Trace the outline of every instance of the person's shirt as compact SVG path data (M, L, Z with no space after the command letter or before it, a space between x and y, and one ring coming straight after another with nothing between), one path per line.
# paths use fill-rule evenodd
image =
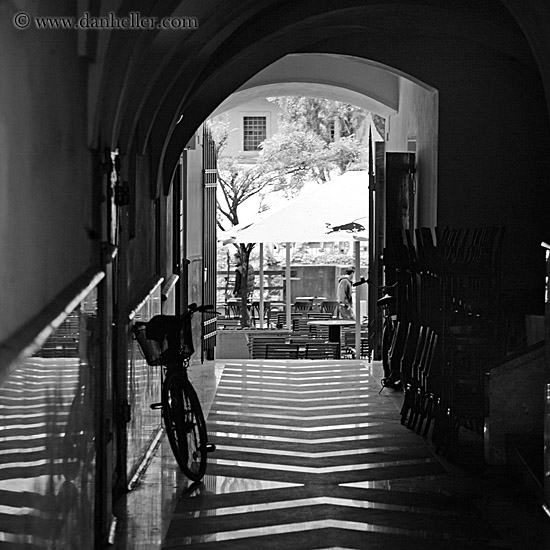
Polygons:
M234 294L236 295L240 293L242 284L242 267L238 266L235 271L235 279Z
M346 274L341 276L338 281L337 296L337 300L339 303L352 304L352 286L350 276Z
M243 280L243 266L238 266L235 271L235 282L234 293L235 295L240 294L242 290ZM249 266L246 284L247 286L247 293L251 295L254 291L254 286L255 278L253 266Z

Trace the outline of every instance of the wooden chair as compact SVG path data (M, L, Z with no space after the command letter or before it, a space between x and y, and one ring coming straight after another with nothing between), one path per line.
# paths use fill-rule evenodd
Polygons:
M357 359L355 336L355 330L346 328L342 329L341 348L341 358ZM359 358L369 360L370 356L368 334L366 331L361 331L360 350Z
M343 327L341 333L341 357L344 358L353 359L356 357L355 342L355 331L349 328Z
M293 307L292 311L298 313L305 313L311 310L313 304L309 301L297 301L293 304L292 309Z
M303 347L305 352L305 347L306 345L311 343L315 343L314 341L312 342L312 338L307 335L302 335L294 336L292 333L289 339L289 343L293 344L297 344Z
M289 328L290 330L290 327L286 327L286 312L282 313L280 311L277 315L276 327L279 328ZM302 314L293 312L291 314L291 324L294 319L298 319L302 318Z
M336 315L338 307L338 302L336 301L332 301L326 300L328 301L323 301L321 304L321 312L324 313L329 313L331 317L337 316Z
M407 424L407 416L414 413L413 408L419 383L418 374L427 339L432 332L430 328L422 325L418 330L414 355L410 361L405 360L402 364L402 379L404 394L404 399L401 410L401 424Z
M251 312L252 320L255 326L257 320L259 320L260 316L259 310L260 308L260 301L253 301L252 303ZM270 301L264 301L264 323L269 326L270 315L271 303Z
M412 394L411 409L409 419L406 426L411 429L415 429L420 418L425 404L425 399L423 383L424 374L429 368L433 354L433 347L437 341L436 336L434 331L428 330L425 337L419 362L413 366L413 370L414 390Z
M292 319L292 331L293 333L297 333L303 335L309 335L309 327L307 323L307 319L299 318L294 318L296 319Z
M278 316L283 312L278 309L276 309L270 308L270 309L267 313L267 326L271 328L276 328L278 323Z
M73 313L63 321L59 327L50 335L44 343L39 353L35 354L44 357L78 357L79 353L79 329L80 331L78 313Z
M340 359L340 344L335 342L321 342L317 343L310 343L306 345L305 356L306 359Z
M300 344L282 343L268 343L266 346L266 359L299 359L300 349Z
M397 322L395 328L392 339L392 341L388 355L388 361L390 373L385 373L393 382L397 382L401 380L401 364L411 329L411 323L403 322Z
M228 319L218 317L217 320L217 328L220 329L224 330L231 329L235 330L239 328L240 328L240 319L236 318L232 318Z
M327 326L313 325L309 325L309 334L311 338L318 339L322 341L328 341L329 337L329 327Z
M268 336L263 335L261 336L249 336L248 341L248 346L249 354L250 358L255 359L265 359L267 356L267 346L271 344L286 344L286 337L277 335L266 337Z
M433 383L431 377L435 359L437 355L436 351L438 342L438 335L433 331L431 338L427 359L423 369L420 374L420 411L418 419L417 432L425 437L427 436L432 420L435 418L439 402L439 396ZM426 423L422 431L423 422L427 422Z
M234 318L240 318L242 313L242 304L239 302L228 302L227 304L229 315L229 317Z

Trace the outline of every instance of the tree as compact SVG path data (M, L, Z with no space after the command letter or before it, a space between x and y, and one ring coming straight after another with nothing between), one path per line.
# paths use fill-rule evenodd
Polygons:
M321 98L299 97L276 97L267 100L277 104L281 110L281 121L290 123L303 130L310 130L322 137L327 144L337 140L341 137L362 136L357 134L363 131L362 127L368 113L362 108L346 103Z
M282 121L291 123L296 127L303 129L310 129L323 138L326 143L336 142L341 138L354 136L360 140L366 137L364 133L369 129L364 125L368 112L357 106L337 101L319 98L303 97L276 97L266 99L277 104L281 110L281 117ZM385 119L374 113L370 113L377 130L382 137L385 133Z

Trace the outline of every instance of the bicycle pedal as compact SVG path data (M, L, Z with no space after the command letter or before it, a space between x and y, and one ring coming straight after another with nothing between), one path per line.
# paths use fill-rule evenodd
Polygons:
M207 444L206 447L206 451L207 453L214 452L216 450L216 446L213 444Z
M150 403L150 408L153 410L158 410L162 409L162 403L152 403L151 405Z

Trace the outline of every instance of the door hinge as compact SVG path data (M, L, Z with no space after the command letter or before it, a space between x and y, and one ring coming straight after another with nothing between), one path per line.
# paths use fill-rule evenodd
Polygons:
M130 201L130 188L128 182L123 182L115 184L114 193L114 201L117 206L125 206L129 205Z
M126 398L122 404L121 403L122 412L121 410L121 415L125 422L128 423L131 421L131 407L129 402Z

